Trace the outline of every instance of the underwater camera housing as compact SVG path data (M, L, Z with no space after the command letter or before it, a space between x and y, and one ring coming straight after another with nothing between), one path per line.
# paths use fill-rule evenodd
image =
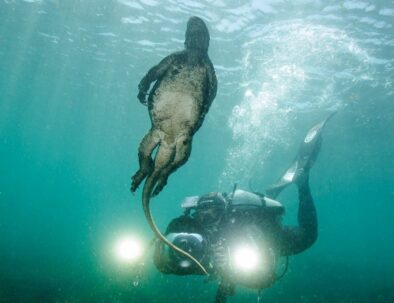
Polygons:
M190 233L182 232L180 233L171 233L166 236L169 241L178 247L190 254L200 262L205 258L207 245L202 235L195 233ZM171 250L167 245L166 249L167 249L166 253L169 257L171 261L175 266L181 270L186 272L191 270L194 268L195 264L187 257L178 253L172 249Z
M184 216L174 219L166 237L173 244L190 254L200 262L208 266L210 272L219 279L223 279L242 286L255 289L260 289L270 286L276 279L277 254L270 237L270 231L266 229L262 222L274 221L284 213L284 208L279 202L251 192L240 189L236 189L231 195L222 195L218 193L212 193L202 196L187 197L181 204L185 211ZM193 262L188 258L166 246L162 246L161 256L168 261L166 268L157 267L163 272L181 275L200 273ZM204 220L199 219L200 213L205 215L211 214L211 210L216 210L220 220Z
M164 274L185 275L194 275L203 274L191 259L175 251L167 245L165 245L160 241L156 241L153 261L157 269ZM186 227L184 232L171 232L165 236L173 244L194 257L197 261L206 266L207 247L207 243L203 236L197 233L188 232Z

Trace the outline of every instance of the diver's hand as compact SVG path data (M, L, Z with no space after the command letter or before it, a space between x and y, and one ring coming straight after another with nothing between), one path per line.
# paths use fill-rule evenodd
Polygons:
M220 275L223 275L228 267L228 261L229 263L227 250L225 246L220 244L213 244L211 250L212 248L212 260L214 264L215 268Z

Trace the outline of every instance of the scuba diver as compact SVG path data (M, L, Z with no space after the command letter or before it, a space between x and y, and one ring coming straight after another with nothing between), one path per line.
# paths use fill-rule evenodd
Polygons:
M283 276L287 269L288 256L300 253L310 247L316 240L318 235L316 210L309 186L309 172L317 157L320 150L322 139L321 132L328 121L334 113L327 118L310 129L302 142L298 153L294 161L277 182L266 190L266 194L239 189L236 185L231 193L210 192L201 196L186 197L182 203L183 215L172 220L166 229L165 236L172 243L190 254L201 263L209 273L211 279L219 281L219 286L216 294L215 303L221 303L226 302L228 297L234 294L237 285L258 290L260 299L261 290L270 286L277 280ZM158 270L165 274L186 275L200 275L204 274L198 266L188 258L171 249L160 241L156 241L154 256L154 263ZM274 199L290 184L295 184L298 189L299 204L298 211L298 226L283 226L281 222L284 212L282 204ZM286 256L286 261L283 273L278 273L279 261L280 256Z

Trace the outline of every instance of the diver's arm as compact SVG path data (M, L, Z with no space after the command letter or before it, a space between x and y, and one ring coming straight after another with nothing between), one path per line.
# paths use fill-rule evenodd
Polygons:
M214 303L226 303L227 301L228 296L230 296L234 295L235 291L235 284L232 283L224 280L221 280L218 287L216 294Z
M137 96L140 102L145 105L147 103L146 99L147 93L150 87L151 83L157 80L162 77L174 61L175 57L175 54L171 54L163 59L160 63L151 68L148 72L141 80L138 86L138 90L139 90L138 96Z
M297 182L299 199L298 220L298 227L284 227L282 231L281 248L281 255L287 255L296 254L301 252L308 248L316 241L318 233L317 228L318 224L316 211L310 189L308 176Z

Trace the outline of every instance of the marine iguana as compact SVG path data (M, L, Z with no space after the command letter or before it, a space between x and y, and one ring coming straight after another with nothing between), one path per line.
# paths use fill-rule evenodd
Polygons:
M207 26L202 19L194 16L188 20L185 36L185 49L171 54L163 59L159 64L151 68L138 85L139 92L138 98L142 104L148 105L151 122L151 128L141 141L138 153L140 168L132 177L131 191L134 192L146 177L142 196L144 211L150 225L157 236L172 248L189 257L205 272L204 268L193 257L172 244L158 230L153 220L149 207L150 197L158 194L164 187L170 174L185 163L190 156L193 136L201 126L210 106L216 95L217 89L217 81L213 65L208 55L208 50L210 37ZM157 148L156 156L152 160L152 153ZM149 91L150 84L155 81L153 88Z

